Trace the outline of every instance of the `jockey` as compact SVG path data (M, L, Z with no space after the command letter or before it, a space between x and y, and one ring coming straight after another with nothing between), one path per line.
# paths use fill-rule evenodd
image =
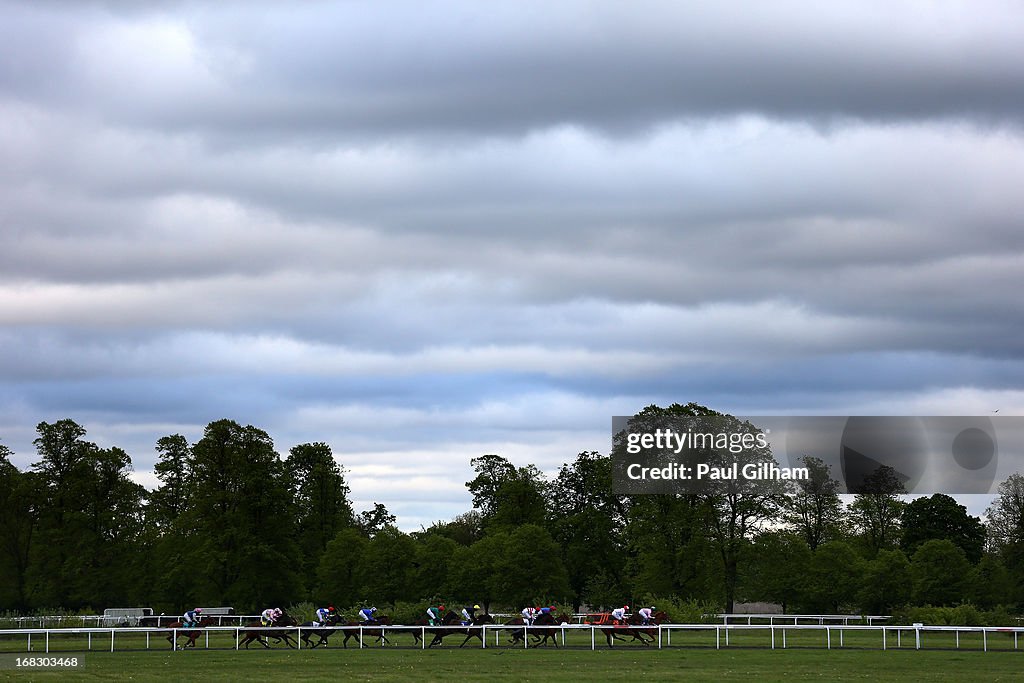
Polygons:
M325 608L318 608L315 613L314 627L318 627L325 626L334 614L334 608L332 604Z
M467 606L462 609L461 613L463 617L463 625L470 625L474 622L475 616L475 611L481 608L478 604L475 604L471 607Z
M537 610L531 606L526 606L521 612L524 622L527 626L532 626L534 620L537 614Z
M615 624L622 624L626 623L625 613L629 610L628 605L621 608L617 608L612 611L611 614Z
M202 608L197 607L192 610L188 611L183 615L182 620L184 626L189 627L197 626L202 614Z
M375 606L361 609L358 613L361 622L371 623L375 623L376 620L374 615L377 610Z
M654 606L641 608L638 612L639 616L643 619L642 624L644 625L648 625L652 619L655 608Z
M265 626L270 626L274 624L277 619L281 617L283 613L280 608L268 608L261 613L261 623Z
M551 606L540 607L540 613L544 615L549 615L552 613L553 609Z
M429 625L433 626L440 624L443 617L443 612L446 610L445 605L441 604L437 607L429 607L426 612L429 620Z

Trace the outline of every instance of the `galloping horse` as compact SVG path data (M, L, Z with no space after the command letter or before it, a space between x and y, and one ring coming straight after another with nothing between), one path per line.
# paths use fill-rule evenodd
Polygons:
M390 640L386 636L383 628L367 628L368 625L386 626L391 624L390 618L386 616L380 616L374 619L372 623L364 622L350 621L343 625L350 627L364 626L362 632L363 636L368 636L375 637L378 644L390 644ZM343 646L347 648L347 642L351 639L355 639L358 643L360 634L359 630L347 629L344 634Z
M328 647L328 638L337 631L333 628L327 628L337 625L340 621L340 616L331 614L328 618L324 626L314 626L314 622L306 622L299 625L304 629L308 629L301 632L301 640L311 649L321 645ZM311 644L310 638L316 635L319 639L315 644Z
M604 634L609 647L613 647L613 640L626 640L626 636L631 638L630 642L639 641L644 645L650 645L657 637L657 625L666 619L666 615L662 610L652 615L652 621L645 627L642 619L638 614L634 614L629 617L625 625L616 625L605 627L600 629Z
M247 650L252 641L257 641L266 648L270 647L269 643L264 640L264 638L272 638L279 643L283 640L288 647L293 648L297 646L297 643L291 635L289 631L284 630L280 631L268 630L270 631L258 630L252 630L243 632L243 637L239 642L239 646L244 644ZM292 617L286 613L282 613L281 617L277 619L275 625L283 627L298 626L298 622ZM255 622L247 624L245 628L252 629L257 629L263 626L262 622Z
M463 631L452 631L452 633L465 633L466 637L462 644L458 647L463 647L471 638L475 637L481 640L481 644L483 644L484 632L484 628L473 628L493 623L492 617L486 613L475 615L471 624Z
M462 643L459 647L463 647L471 638L475 637L482 640L484 628L473 628L488 624L493 623L491 615L484 613L475 616L472 622L464 628L456 629L438 629L431 631L434 635L433 640L429 643L428 648L436 644L443 644L443 639L453 635L463 635L465 637ZM454 616L444 618L443 625L450 626L463 625L460 618L459 614L454 612L448 613ZM418 643L418 634L413 633L416 638Z
M523 629L524 623L523 617L517 617L507 621L505 625L521 627L511 631L510 644L515 645L523 640L524 632L535 640L531 647L538 647L542 645L546 645L549 640L558 648L557 631L549 628L533 628L540 626L555 626L561 623L552 613L538 615L532 626ZM569 618L563 615L561 620L568 622Z
M426 632L432 634L433 638L427 647L430 647L443 642L443 638L451 633L458 632L454 629L427 629ZM457 625L460 621L460 615L453 610L445 613L441 620L441 626L452 626ZM422 618L413 622L412 626L429 626L429 620ZM413 630L414 642L418 645L422 640L420 632Z
M177 635L178 638L185 636L188 639L185 645L181 646L180 650L189 647L195 647L196 641L201 634L201 630L178 630ZM181 620L170 623L166 628L177 629L181 629L186 626ZM171 642L175 649L179 649L177 645L174 633L172 632L166 635L168 642ZM205 618L201 618L196 621L196 626L200 628Z

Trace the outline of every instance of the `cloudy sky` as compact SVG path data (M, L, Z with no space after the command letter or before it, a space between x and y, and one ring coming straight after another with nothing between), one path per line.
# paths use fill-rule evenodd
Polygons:
M407 530L466 511L470 458L491 452L550 471L582 450L609 451L611 415L632 414L648 404L694 401L736 414L1024 414L1024 191L1024 12L1018 2L799 3L571 2L0 2L0 436L23 468L34 460L35 424L69 417L86 426L91 440L129 450L140 481L151 485L155 440L173 432L198 440L206 423L225 417L268 430L281 453L301 442L327 441L347 470L357 508L383 501Z

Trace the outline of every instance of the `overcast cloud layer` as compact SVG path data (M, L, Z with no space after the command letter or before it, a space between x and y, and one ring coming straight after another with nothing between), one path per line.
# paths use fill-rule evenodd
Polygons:
M551 471L583 450L608 451L611 415L634 413L649 403L693 402L744 414L1024 414L1024 225L1024 12L1018 3L775 3L587 2L433 3L77 2L0 3L0 437L23 468L33 461L35 423L72 417L100 444L126 447L143 482L151 485L156 439L177 431L196 441L206 423L224 417L267 429L282 453L297 443L326 440L347 469L357 508L383 501L407 530L468 510L469 458L492 452Z

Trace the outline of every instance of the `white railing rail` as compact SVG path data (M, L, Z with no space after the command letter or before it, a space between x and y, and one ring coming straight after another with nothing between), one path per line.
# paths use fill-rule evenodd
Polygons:
M301 650L304 646L303 634L310 638L329 630L333 634L353 632L361 648L366 647L381 634L413 633L419 636L419 647L426 649L436 632L480 633L480 648L489 647L490 634L494 633L494 646L500 646L501 633L511 637L521 631L523 638L516 638L515 647L531 647L530 638L539 633L552 632L565 645L567 632L589 632L590 649L596 649L608 632L621 634L628 630L641 631L652 639L649 644L658 648L671 647L673 632L714 631L714 648L731 647L729 636L745 632L768 631L770 649L787 648L787 634L794 632L820 632L824 639L817 647L827 649L844 648L844 635L850 632L878 634L880 650L890 649L894 638L896 648L903 648L903 637L913 637L914 649L921 649L928 634L953 633L956 648L960 648L961 634L981 634L983 651L988 651L989 637L996 634L1013 635L1013 650L1017 649L1024 627L988 627L916 625L778 624L667 624L647 626L623 626L572 624L527 627L498 624L474 626L416 626L375 624L363 626L302 627L279 627L211 626L191 629L143 627L108 627L0 629L0 638L25 638L26 651L51 651L51 637L86 636L86 650L102 649L114 652L118 636L145 635L146 650L155 647L181 649L178 638L197 631L204 647L209 649L211 634L224 633L233 634L234 648L239 650L245 634L269 632L289 634ZM690 647L709 647L709 644L694 646L691 642ZM800 648L814 647L802 642Z
M729 624L731 619L734 623L746 620L747 625L752 625L753 619L768 620L769 625L790 622L794 625L799 625L801 621L823 625L830 623L849 625L851 621L856 622L866 621L868 625L872 625L876 622L891 620L891 615L830 614L793 614L771 613L750 614L736 613L722 613L715 616L725 624Z

